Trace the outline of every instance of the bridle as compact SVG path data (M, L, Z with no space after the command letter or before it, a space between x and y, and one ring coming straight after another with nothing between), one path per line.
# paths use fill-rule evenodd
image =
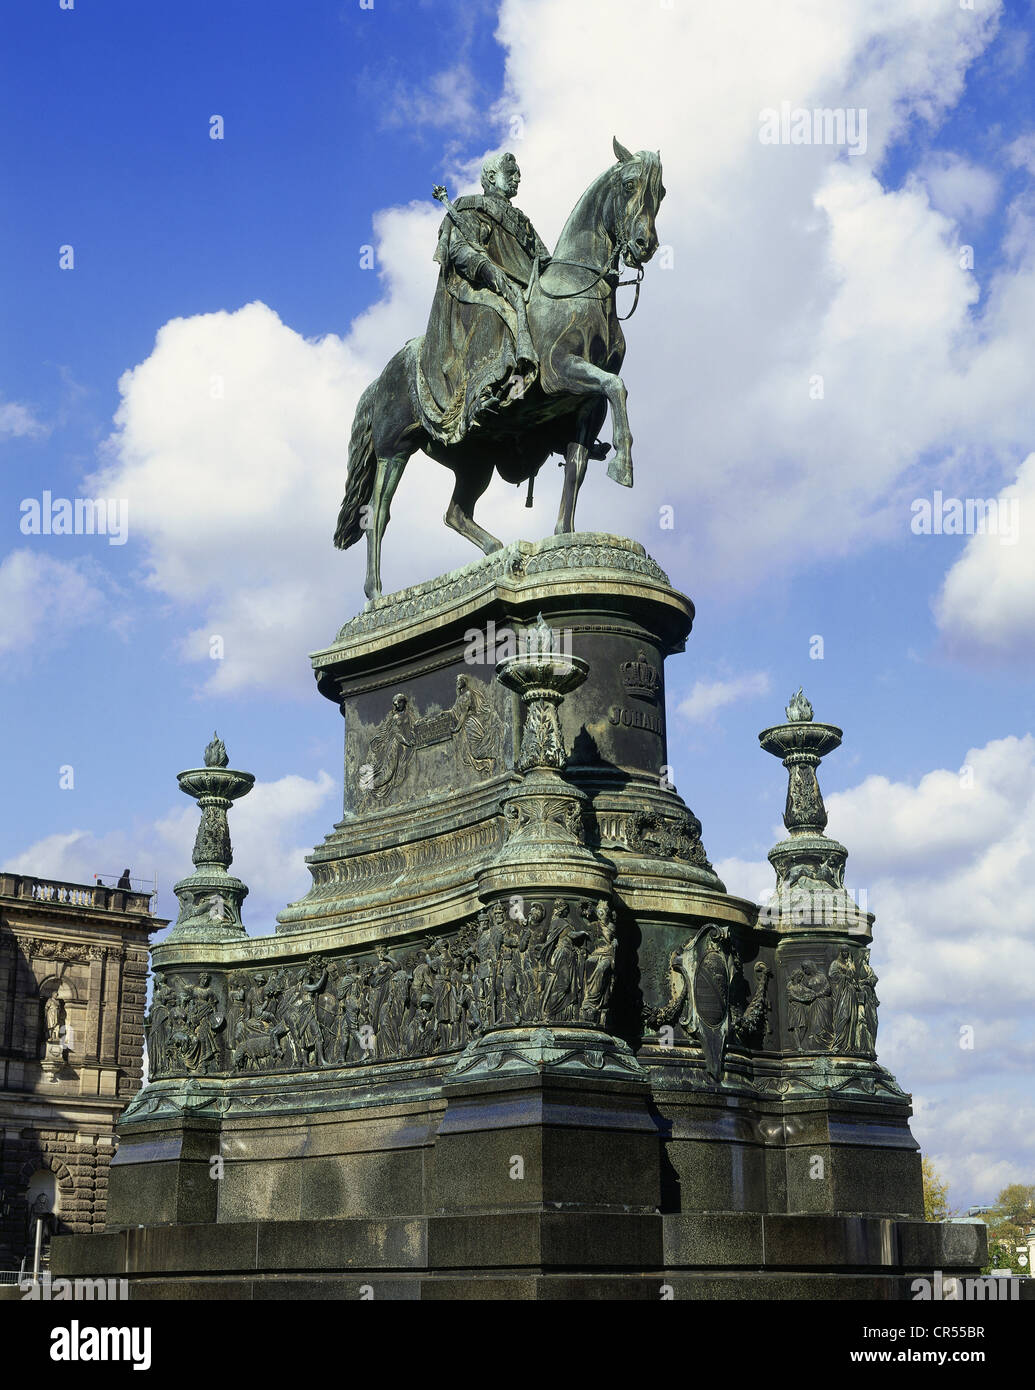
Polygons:
M635 286L634 300L629 313L624 316L615 315L620 323L632 318L638 306L641 285L645 272L645 267L638 263L635 278L628 280L619 279L618 261L621 254L620 245L616 242L608 262L602 269L586 263L554 257L549 260L548 266L556 264L581 269L591 273L594 278L585 286L573 291L556 293L549 291L542 283L537 259L534 273L525 296L527 301L533 284L538 280L540 293L552 300L563 300L588 294L601 280L608 280L612 293L621 287Z

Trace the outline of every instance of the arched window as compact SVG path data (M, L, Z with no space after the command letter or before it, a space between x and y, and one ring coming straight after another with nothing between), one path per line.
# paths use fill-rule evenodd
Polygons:
M40 1168L33 1173L26 1188L26 1200L30 1208L52 1212L57 1212L59 1204L59 1191L55 1172L48 1168ZM45 1207L42 1201L44 1197L46 1200Z

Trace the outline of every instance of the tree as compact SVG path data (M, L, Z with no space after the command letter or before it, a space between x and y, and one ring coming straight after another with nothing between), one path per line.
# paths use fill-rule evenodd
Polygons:
M948 1220L954 1213L948 1202L949 1184L942 1179L932 1160L925 1156L922 1160L922 1169L924 1212L924 1219L929 1222L939 1222Z
M1000 1192L996 1201L994 1214L997 1219L1011 1222L1014 1226L1029 1229L1035 1224L1035 1184L1014 1183L1007 1186Z
M1027 1233L1035 1226L1035 1184L1009 1184L1000 1192L993 1209L986 1217L989 1229L988 1240L993 1267L1010 1268L1016 1273L1031 1274L1031 1269L1019 1262L1017 1248L1026 1246Z

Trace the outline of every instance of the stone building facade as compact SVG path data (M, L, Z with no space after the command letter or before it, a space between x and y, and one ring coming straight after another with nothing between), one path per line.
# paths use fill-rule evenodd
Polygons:
M51 1227L55 1233L86 1233L104 1228L109 1164L113 1151L115 1122L142 1082L143 1034L149 936L161 923L150 912L150 894L129 889L59 882L0 872L0 1269L16 1269L32 1247L30 1209L34 1202L53 1211Z

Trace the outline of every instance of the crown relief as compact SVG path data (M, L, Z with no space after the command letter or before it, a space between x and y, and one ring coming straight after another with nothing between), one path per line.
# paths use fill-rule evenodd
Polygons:
M660 670L650 662L645 652L640 650L635 659L620 663L620 669L623 683L626 690L631 696L652 701L656 700L660 684Z

